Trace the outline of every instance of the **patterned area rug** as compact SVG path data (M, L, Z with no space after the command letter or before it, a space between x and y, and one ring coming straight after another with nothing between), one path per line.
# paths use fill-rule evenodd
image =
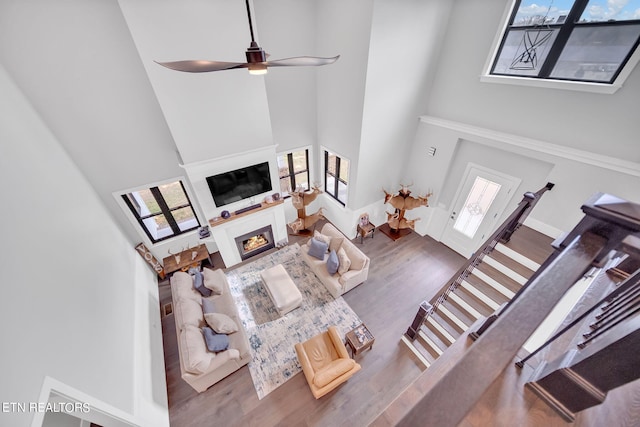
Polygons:
M258 397L261 399L301 371L295 352L294 343L302 342L325 330L331 325L336 325L342 335L362 323L357 315L342 298L334 299L299 255L300 248L298 244L294 244L226 273L232 294L236 302L241 320L249 338L253 353L249 368ZM278 264L282 264L302 294L303 299L300 307L280 317L263 285L260 275L260 271Z

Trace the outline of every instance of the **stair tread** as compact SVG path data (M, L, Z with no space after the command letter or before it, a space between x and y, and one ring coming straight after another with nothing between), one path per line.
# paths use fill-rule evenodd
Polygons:
M464 280L467 282L473 287L477 289L488 298L492 301L499 306L504 303L509 301L510 299L490 285L485 282L479 277L477 275L471 274Z
M497 289L510 299L522 286L522 284L510 278L486 262L482 262L472 271L472 275L475 275L479 277L484 281Z
M467 330L469 326L472 322L466 322L464 316L447 301L439 305L437 310L441 315L447 323L457 330L457 332L461 333Z
M512 236L509 242L503 244L539 264L542 264L553 251L551 244L554 239L524 225L519 227L517 231Z
M449 301L454 304L466 313L471 318L475 321L483 315L474 307L474 304L468 302L463 298L456 292L454 292L449 295Z
M476 287L467 281L465 279L461 284L459 290L462 295L467 294L476 301L480 303L479 307L476 303L475 308L484 313L485 317L487 315L486 311L489 311L489 314L492 313L500 307L500 304L493 300L486 294L482 292ZM480 307L487 307L484 310Z
M525 282L530 277L533 275L535 270L533 270L515 260L508 255L502 252L497 248L485 257L485 259L490 259L503 266L510 272L514 274L507 274L514 279L515 275L523 278Z

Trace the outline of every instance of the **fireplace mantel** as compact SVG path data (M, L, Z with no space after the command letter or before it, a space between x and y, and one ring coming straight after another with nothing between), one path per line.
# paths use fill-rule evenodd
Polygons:
M238 214L233 214L227 219L209 220L211 232L211 236L215 241L221 256L227 268L242 262L235 239L237 237L265 226L270 225L272 229L274 239L276 243L287 242L288 238L284 207L282 201L270 203L263 203L261 207Z
M231 212L230 217L226 218L219 217L215 217L209 220L210 227L214 227L232 220L248 215L255 213L264 209L267 209L283 203L284 202L283 199L269 203L263 202L260 207L244 212L236 214Z

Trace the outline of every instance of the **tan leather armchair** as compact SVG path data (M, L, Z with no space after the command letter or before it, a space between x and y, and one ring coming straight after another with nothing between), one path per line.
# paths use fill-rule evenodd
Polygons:
M296 353L306 379L315 398L318 399L349 379L354 374L361 369L360 365L350 358L343 342L336 327L330 325L328 331L315 336L305 342L295 344Z

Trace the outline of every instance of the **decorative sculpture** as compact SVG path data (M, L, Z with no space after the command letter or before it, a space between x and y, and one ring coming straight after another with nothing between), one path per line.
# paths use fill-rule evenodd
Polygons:
M395 213L387 213L387 223L392 233L397 233L402 229L414 229L415 222L421 218L417 218L410 220L404 217L406 210L410 210L420 206L428 206L428 198L433 194L430 192L423 196L414 197L410 195L411 191L407 188L414 184L400 184L401 189L399 190L398 194L389 193L383 188L385 195L384 204L388 203L395 209Z
M305 191L303 188L299 187L295 190L289 192L292 198L292 204L297 210L298 218L294 221L288 224L294 234L298 234L303 235L310 234L309 228L313 226L317 221L324 218L321 207L314 214L308 215L306 213L306 206L313 202L317 197L322 192L317 185L314 185L311 191Z

